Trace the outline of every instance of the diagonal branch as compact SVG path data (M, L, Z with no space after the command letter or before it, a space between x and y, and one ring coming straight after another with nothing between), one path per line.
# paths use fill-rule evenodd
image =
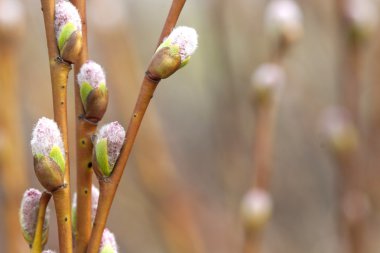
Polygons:
M126 135L125 142L120 154L117 164L116 164L112 174L106 181L104 180L99 182L100 186L100 194L96 216L88 248L87 253L96 253L99 247L102 235L116 191L129 157L136 137L144 115L147 109L159 81L153 80L146 75L143 80L141 88L129 126ZM176 24L177 20L186 1L184 0L173 0L171 9L170 10L164 26L161 33L160 40L161 42L163 37L167 36Z

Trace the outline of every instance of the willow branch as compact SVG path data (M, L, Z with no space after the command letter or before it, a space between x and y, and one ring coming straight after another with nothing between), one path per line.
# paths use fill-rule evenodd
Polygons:
M65 182L65 186L56 193L54 193L54 198L56 209L59 238L60 252L63 253L72 253L72 236L71 217L70 194L70 172L69 163L68 140L67 115L67 82L68 74L71 69L71 66L60 58L55 35L54 24L55 1L47 0L41 0L42 9L43 13L48 51L53 97L54 119L57 123L61 132L66 155L65 172L64 178Z
M91 206L92 172L92 157L93 145L91 139L97 128L96 124L92 124L82 118L85 113L80 96L80 92L78 82L76 78L82 66L88 59L88 51L86 5L86 0L70 0L77 8L81 17L82 23L82 50L75 64L74 70L75 88L75 103L76 131L77 175L77 213L76 226L77 231L75 231L76 239L76 244L75 253L85 253L91 233Z
M181 12L186 2L186 0L173 0L173 1L163 28L160 36L158 42L157 47L161 44L164 38L168 36L173 29L175 27Z
M127 162L140 126L144 115L151 99L158 84L145 76L141 89L126 135L126 139L117 163L111 176L105 180L99 182L100 189L100 194L97 211L90 240L88 247L87 253L96 253L99 247L103 231L105 227L106 223L112 203L125 166Z
M274 104L267 104L265 105L259 105L256 109L256 124L255 129L254 156L254 162L253 167L255 168L254 181L254 186L264 190L269 191L272 171L273 138L274 118Z
M149 116L144 119L145 130L140 132L134 147L134 158L143 190L157 208L157 212L154 213L154 218L159 226L163 238L168 248L173 249L168 252L187 252L196 253L205 252L204 248L204 243L199 232L199 226L195 220L194 205L194 201L184 187L169 149L162 126L155 109L151 107L149 110ZM111 57L105 57L109 71L109 82L116 84L121 82L125 82L131 85L115 85L115 89L113 100L116 102L120 112L124 112L130 106L128 101L133 101L139 90L138 76L137 73L142 73L137 70L140 65L134 54L135 46L132 40L124 38L129 38L128 27L117 27L105 30L101 29L95 29L97 39L96 43L103 49L101 53L105 56L111 54L116 51L121 52ZM112 43L112 48L108 47Z
M142 83L141 88L126 135L125 142L117 162L111 176L107 180L99 181L100 189L100 194L97 211L90 240L88 247L87 253L96 253L99 247L102 235L117 188L128 160L135 140L144 115L156 88L159 82L151 79L146 75L145 76ZM175 26L185 1L183 0L173 0L171 10L170 10L160 37L165 37L173 28Z
M359 146L361 141L360 126L360 92L361 88L360 81L360 75L362 56L361 43L349 36L350 32L351 26L348 22L345 11L347 2L346 0L337 0L336 3L338 16L342 33L341 36L341 45L343 49L341 53L341 64L339 90L341 95L340 100L342 105L348 110L359 133ZM363 192L363 175L368 172L363 173L362 169L358 170L364 165L361 158L361 150L358 148L352 153L341 155L336 157L341 175L342 185L340 189L342 193L341 200L343 203L345 196L354 191ZM353 222L344 213L341 209L341 219L345 234L349 242L352 253L362 252L366 246L365 239L365 216L361 217ZM356 202L352 202L354 210L360 210L360 206Z
M42 241L43 233L43 227L45 220L46 209L52 195L51 194L47 192L43 192L43 193L40 199L38 212L36 229L32 247L32 249L31 253L41 253L43 249Z

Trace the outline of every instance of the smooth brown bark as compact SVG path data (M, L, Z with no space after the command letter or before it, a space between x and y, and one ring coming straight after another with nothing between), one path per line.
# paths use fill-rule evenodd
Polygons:
M273 162L273 142L274 114L275 106L272 102L260 105L258 105L255 111L254 149L253 151L254 163L253 161L254 175L254 186L264 190L269 191L272 172Z
M43 238L43 227L45 220L46 209L52 195L48 192L44 192L41 197L39 204L38 214L37 218L37 222L34 239L33 242L31 253L41 253L43 249L43 244L42 246Z
M110 177L104 180L99 181L100 187L100 194L97 211L90 240L88 247L87 253L95 253L98 251L102 235L116 191L133 146L136 137L144 115L148 107L150 101L158 84L145 76L138 98L126 135L124 145L116 165Z
M142 83L140 92L129 125L126 135L125 142L117 162L111 176L106 180L99 180L100 188L100 194L97 212L88 248L87 253L96 253L99 247L102 235L116 191L126 165L141 123L150 101L158 84L159 80L152 80L146 75L145 75ZM181 11L186 1L182 0L173 0L171 8L160 36L159 42L170 33L176 24Z
M53 97L54 119L58 125L61 132L65 150L66 157L64 181L65 179L65 186L53 194L56 209L59 237L60 253L72 253L72 237L71 214L70 191L70 172L69 163L68 140L67 113L67 82L68 74L71 69L71 66L60 58L55 35L54 24L55 1L45 0L41 0L42 9L44 18L50 68L51 80Z
M84 119L84 108L81 100L79 86L77 79L77 76L82 66L88 59L87 21L86 12L86 0L70 0L77 8L81 17L82 23L82 50L75 64L74 70L75 90L75 105L76 127L76 152L77 158L76 162L77 166L77 213L75 237L76 238L75 253L84 253L86 252L91 233L91 202L92 176L93 172L92 167L92 157L93 145L91 139L97 128L96 124L92 124Z
M184 188L185 184L178 174L177 169L165 138L166 136L157 112L153 106L149 110L149 117L144 118L144 131L139 132L139 137L135 144L133 155L142 185L143 189L147 195L152 201L156 209L154 213L154 218L159 224L165 244L174 252L204 252L204 246L199 233L199 226L196 222L195 213L191 211L194 209L194 202L189 193ZM138 83L139 63L137 58L134 54L135 46L130 38L127 27L121 26L104 30L95 30L97 39L96 43L101 48L105 63L109 68L108 82L114 84L113 99L117 104L116 108L122 113L130 107L130 101L133 101L133 95L138 93L139 88ZM121 53L109 57L114 51ZM124 82L130 85L116 85ZM112 48L107 46L113 44Z

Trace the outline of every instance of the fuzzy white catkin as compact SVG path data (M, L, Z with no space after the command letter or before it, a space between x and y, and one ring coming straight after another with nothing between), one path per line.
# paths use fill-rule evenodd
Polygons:
M14 27L20 24L24 19L24 11L20 2L16 0L4 0L0 1L0 26L5 27L10 27L8 28Z
M265 22L268 33L272 36L276 38L286 38L289 42L293 42L300 38L303 32L303 24L302 26L303 19L303 15L301 10L297 4L294 0L272 0L268 5L266 9L265 16Z
M99 250L99 253L118 253L118 247L114 234L109 231L109 229L105 228L103 233Z
M93 61L88 61L84 64L83 64L79 72L77 77L79 86L81 86L85 83L91 84L90 85L94 88L98 88L100 84L106 84L106 79L105 74L103 69L100 65Z
M41 253L57 253L55 251L51 250L45 250Z
M347 129L353 127L353 123L349 115L348 111L341 107L335 106L333 106L327 109L326 109L323 115L321 125L322 123L322 129L327 138L331 139L334 138L344 135L347 131Z
M345 8L345 14L347 18L351 23L354 28L359 30L365 35L369 35L375 32L376 28L378 27L379 17L378 7L373 0L347 0Z
M57 39L58 39L64 26L68 23L70 22L75 25L76 29L81 32L82 26L81 19L78 11L75 6L70 3L69 1L63 0L59 0L56 2L55 9L55 30Z
M242 201L241 212L242 218L246 226L251 227L259 227L266 223L271 215L272 211L272 200L270 196L266 191L259 189L252 189L245 195Z
M341 107L334 106L327 109L322 116L321 125L322 130L327 142L328 142L334 152L338 152L343 153L351 152L357 148L358 144L358 135L357 130L351 118L349 113L345 109Z
M195 29L189 27L183 26L178 26L180 27L176 27L164 41L168 39L172 45L178 45L179 47L179 52L181 57L181 61L183 61L189 57L194 53L197 48L198 44L198 35Z
M39 190L31 188L31 189L26 190L23 196L20 209L19 216L21 227L24 233L26 233L29 238L33 239L35 232L37 221L39 206L39 202L42 194ZM49 208L47 208L44 222L43 231L46 231L48 226L49 216L50 212Z
M120 155L120 151L124 143L125 135L125 131L123 127L117 122L115 121L104 126L100 129L97 136L97 140L102 140L100 139L106 138L107 139L108 161L111 168L113 168L116 162L119 155Z
M56 122L47 118L43 117L39 119L32 133L31 146L33 155L40 155L49 156L50 153L53 146L58 146L65 158L65 151L61 133Z
M285 73L282 67L276 64L262 64L262 65L258 67L256 71L253 74L251 78L251 82L255 89L259 89L278 90L282 88L285 84Z

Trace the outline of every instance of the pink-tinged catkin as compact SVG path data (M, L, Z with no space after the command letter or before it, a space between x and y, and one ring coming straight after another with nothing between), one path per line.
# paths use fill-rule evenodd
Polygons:
M97 140L100 140L106 138L107 140L107 146L108 160L110 168L113 168L117 160L120 153L120 151L124 143L125 135L125 131L123 127L117 122L115 121L104 126L100 129L97 136Z
M285 84L285 73L282 67L276 64L273 64L269 63L267 64L263 64L257 68L257 69L253 74L251 78L251 82L254 90L260 90L277 91L282 89L282 88Z
M303 16L301 10L297 4L294 0L272 0L268 5L265 14L265 22L268 33L272 36L278 39L279 38L286 39L287 42L293 42L299 39L303 32L303 24L302 26Z
M63 0L59 0L56 2L55 9L55 29L57 40L59 37L63 27L68 23L70 22L75 25L76 29L81 32L82 27L80 15L79 15L78 11L75 6L70 3L69 1Z
M100 195L99 190L96 186L92 185L92 189L91 194L92 198L91 199L91 217L93 221L95 218L96 213L98 205L99 193Z
M361 35L368 36L375 32L379 22L379 15L377 6L373 0L347 0L345 5L344 14L349 22L353 29L357 30Z
M26 239L31 243L34 237L37 224L38 213L39 207L39 202L42 194L39 190L31 188L26 191L25 192L22 199L19 215L20 222L22 230ZM47 207L43 229L43 233L47 232L49 221L49 215L50 211Z
M81 87L84 83L86 83L90 84L93 88L98 88L100 84L106 84L106 79L104 71L100 65L93 61L88 61L84 64L83 64L77 77L78 83Z
M272 211L272 200L268 192L255 188L257 189L252 189L248 192L246 194L243 198L241 206L241 215L245 226L250 229L256 229L260 228L267 222L271 215Z
M58 146L63 156L65 157L64 145L62 138L61 133L56 122L47 118L43 117L39 119L32 133L31 145L33 156L40 155L49 156L53 146Z
M99 253L118 253L118 247L114 234L109 231L109 229L105 228L103 232L103 233L99 250Z
M4 1L0 1L0 27L7 28L13 28L18 26L24 19L24 12L22 6L20 2L16 0L2 0Z
M169 40L172 45L177 45L179 48L179 53L181 57L181 62L185 61L188 57L192 56L196 49L197 49L198 43L198 35L195 29L189 27L183 26L179 26L174 29L167 38L164 39L164 41Z
M341 107L336 106L332 106L326 110L322 116L321 125L322 131L325 136L327 140L335 151L342 152L348 152L354 150L358 146L357 132L351 117L348 111Z

